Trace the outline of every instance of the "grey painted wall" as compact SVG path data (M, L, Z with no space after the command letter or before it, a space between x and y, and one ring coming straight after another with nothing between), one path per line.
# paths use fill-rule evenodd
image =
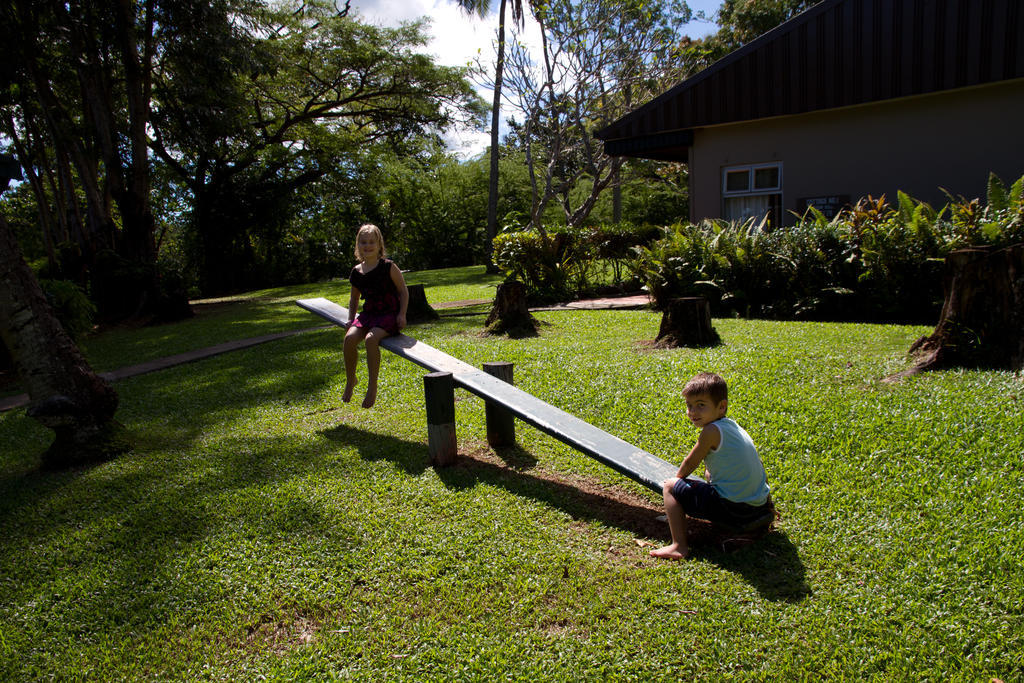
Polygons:
M799 198L849 194L852 202L868 194L878 197L884 193L893 204L899 189L938 208L948 201L940 188L968 198L985 197L988 174L994 170L1007 184L1024 175L1024 78L1011 81L834 110L697 129L689 155L692 220L722 215L722 168L735 165L781 161L783 165L783 208L788 224L795 220L787 211L796 209Z

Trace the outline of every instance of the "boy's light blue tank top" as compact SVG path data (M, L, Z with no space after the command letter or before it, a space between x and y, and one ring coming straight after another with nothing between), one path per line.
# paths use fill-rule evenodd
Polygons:
M766 502L770 490L766 480L766 473L752 440L745 430L730 418L724 417L712 423L719 429L721 436L719 447L708 454L705 459L705 465L711 477L711 482L722 497L732 501L758 506Z

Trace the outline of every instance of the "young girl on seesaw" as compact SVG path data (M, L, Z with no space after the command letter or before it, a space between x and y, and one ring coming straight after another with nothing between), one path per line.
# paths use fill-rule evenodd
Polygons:
M349 279L351 286L349 309L350 323L344 339L344 357L346 376L343 401L350 402L357 381L358 345L365 340L368 377L366 394L362 404L363 408L371 408L376 400L380 358L379 341L405 328L409 294L400 269L386 255L383 237L378 227L370 223L359 227L356 239L355 257L360 261L352 270ZM362 312L357 314L360 297L365 301Z

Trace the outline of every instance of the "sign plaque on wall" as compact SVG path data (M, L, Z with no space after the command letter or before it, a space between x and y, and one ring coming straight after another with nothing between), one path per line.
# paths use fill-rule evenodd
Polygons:
M810 205L819 210L826 218L831 219L835 217L842 209L850 205L850 199L849 195L831 195L827 196L801 198L797 200L797 211L802 215Z

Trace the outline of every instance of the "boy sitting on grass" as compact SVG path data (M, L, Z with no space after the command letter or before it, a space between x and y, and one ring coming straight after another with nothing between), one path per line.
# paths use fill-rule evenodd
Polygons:
M773 511L765 470L750 436L734 421L727 417L727 384L723 378L713 373L700 373L691 379L683 389L689 420L701 430L696 443L681 464L676 477L663 482L663 495L673 543L650 552L651 556L664 559L684 559L689 555L686 515L736 527L741 527ZM688 477L703 461L708 481Z

